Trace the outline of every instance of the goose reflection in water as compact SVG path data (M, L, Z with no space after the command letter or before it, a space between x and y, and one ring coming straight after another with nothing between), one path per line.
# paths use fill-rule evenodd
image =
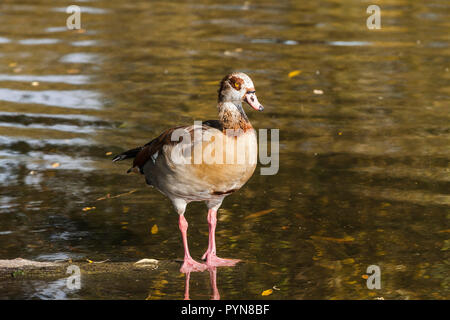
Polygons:
M207 268L210 278L210 285L212 290L211 299L212 300L220 300L220 294L217 287L217 267L213 266L211 266ZM184 300L190 300L190 289L189 285L190 281L190 274L195 270L186 270L185 275L185 287Z

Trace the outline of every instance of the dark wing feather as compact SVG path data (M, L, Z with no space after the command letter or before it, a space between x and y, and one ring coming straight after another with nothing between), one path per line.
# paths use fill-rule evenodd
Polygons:
M202 124L219 130L222 131L223 131L223 127L222 123L218 120L206 120L208 121L203 121L203 123Z
M112 160L114 162L120 161L131 158L135 158L137 154L141 151L143 147L138 147L133 149L132 149L125 152L121 154L115 156Z

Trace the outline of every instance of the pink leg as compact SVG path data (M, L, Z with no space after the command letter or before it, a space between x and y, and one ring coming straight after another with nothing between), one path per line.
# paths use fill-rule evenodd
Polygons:
M186 274L185 285L185 289L184 300L190 300L189 295L189 288L190 276L190 272L187 272Z
M187 234L188 224L183 214L182 213L179 217L179 227L182 234L182 237L185 255L184 253L184 262L180 270L180 272L184 273L188 273L194 271L204 271L207 267L206 265L195 261L191 256L189 252L187 238Z
M217 221L217 211L213 209L209 209L208 213L209 235L209 242L208 249L202 257L203 261L206 257L206 264L209 266L233 266L241 260L233 259L223 259L216 256L215 232Z
M209 267L208 270L210 274L210 282L212 290L211 300L220 300L220 294L217 287L217 268L215 267Z

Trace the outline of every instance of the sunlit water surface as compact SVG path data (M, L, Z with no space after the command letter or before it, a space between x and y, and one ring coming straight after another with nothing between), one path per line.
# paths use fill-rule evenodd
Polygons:
M382 3L382 30L367 30L366 23L368 2L331 0L325 1L105 1L2 0L0 12L0 259L24 258L45 261L61 260L134 261L144 258L171 260L181 259L183 254L176 216L169 201L158 192L146 186L143 177L125 174L128 163L112 164L110 155L146 143L166 128L217 117L215 107L218 81L231 70L241 70L252 76L265 113L247 112L255 128L280 128L280 167L277 176L263 176L258 169L245 187L225 200L219 215L217 238L219 255L244 260L236 267L217 270L217 285L222 299L450 299L449 286L450 153L449 104L450 87L449 56L450 4L444 0L423 1L389 0ZM81 290L67 291L64 279L47 281L14 279L0 282L0 298L68 299L183 299L186 279L176 267L149 272L147 280L103 275L87 278ZM189 238L192 253L197 259L207 247L206 207L199 202L188 206ZM191 274L190 297L208 299L211 293L209 273ZM67 31L65 8L75 2L82 7L82 30ZM381 268L381 290L369 290L363 277L369 264ZM271 295L262 296L262 291L275 287ZM300 74L290 78L290 71L301 70ZM95 201L109 194L113 198ZM159 232L150 232L155 224Z

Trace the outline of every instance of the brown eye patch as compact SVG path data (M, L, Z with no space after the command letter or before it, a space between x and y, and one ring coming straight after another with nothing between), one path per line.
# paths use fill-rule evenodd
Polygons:
M244 82L244 80L238 77L237 77L234 76L229 79L231 86L235 89L239 91L240 90L242 85Z

